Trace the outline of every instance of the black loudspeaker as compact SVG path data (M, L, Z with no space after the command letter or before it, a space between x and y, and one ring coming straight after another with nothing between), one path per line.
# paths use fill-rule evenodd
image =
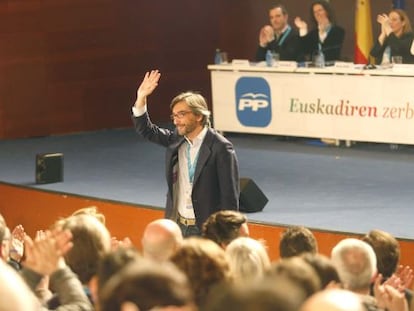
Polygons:
M42 184L59 182L63 181L63 153L44 153L42 154L37 154L36 157L36 176L35 176L37 184Z
M268 199L252 179L248 178L240 178L240 197L239 199L240 211L248 213L251 212L257 212L262 211L264 207L267 203Z

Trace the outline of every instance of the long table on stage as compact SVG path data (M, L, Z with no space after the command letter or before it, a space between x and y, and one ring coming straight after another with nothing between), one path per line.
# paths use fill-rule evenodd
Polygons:
M406 144L414 144L414 65L397 65L391 68L367 70L360 66L344 66L338 65L322 68L297 68L290 64L278 67L269 67L253 65L225 65L208 65L211 74L213 119L215 128L219 131L305 137L324 137L344 140Z

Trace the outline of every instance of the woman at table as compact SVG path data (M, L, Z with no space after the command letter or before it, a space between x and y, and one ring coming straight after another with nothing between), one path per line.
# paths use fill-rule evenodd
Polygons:
M376 64L383 64L390 63L393 56L402 56L402 63L414 64L414 56L410 50L412 47L414 37L409 19L405 11L398 9L392 9L389 14L379 14L377 17L377 21L381 26L381 31L370 53L376 60Z
M313 55L320 50L324 53L325 61L330 61L339 60L341 57L341 52L345 36L345 32L343 28L335 24L335 21L332 9L328 2L323 0L313 1L311 8L311 13L312 29L308 32L308 24L299 17L296 17L294 22L299 31L303 51L311 61Z
M327 1L319 0L312 3L310 12L313 28L309 32L307 23L299 17L296 17L294 22L299 31L300 39L302 48L308 59L311 60L313 55L320 50L324 53L325 61L330 62L341 59L341 52L345 36L345 30L341 27L335 24L335 20L332 8ZM321 141L326 144L332 144L339 146L341 141L329 138L322 138ZM345 142L347 147L351 147L351 141L347 140Z

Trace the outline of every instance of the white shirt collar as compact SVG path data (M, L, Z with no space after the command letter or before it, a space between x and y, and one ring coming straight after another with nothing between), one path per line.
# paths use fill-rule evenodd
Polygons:
M206 137L207 129L209 128L205 127L204 127L202 131L198 134L196 138L193 139L193 142L191 142L185 135L184 137L189 144L193 146L196 146L201 145L202 141L203 142L205 135Z

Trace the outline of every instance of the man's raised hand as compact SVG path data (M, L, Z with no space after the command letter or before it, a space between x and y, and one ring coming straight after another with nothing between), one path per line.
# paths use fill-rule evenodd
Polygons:
M146 104L146 100L147 96L151 94L158 85L158 81L159 81L161 75L159 71L157 70L153 70L151 71L146 73L142 82L137 91L137 95L136 106L142 106Z

